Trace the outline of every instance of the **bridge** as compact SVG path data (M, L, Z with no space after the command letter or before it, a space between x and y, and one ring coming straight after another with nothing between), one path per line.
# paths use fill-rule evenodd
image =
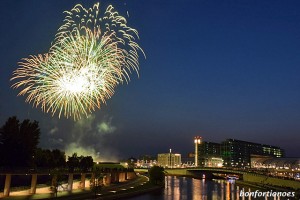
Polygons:
M244 174L248 173L248 172L236 170L229 169L223 168L176 168L178 169L172 168L174 169L166 169L165 171L166 175L184 176L188 176L197 178L201 178L205 177L207 179L211 179L217 177L214 175L219 174L233 175L237 175L241 178L242 178Z
M175 176L188 176L197 178L201 178L203 176L198 176L202 173L203 174L233 174L241 176L250 172L236 170L223 168L203 168L199 167L197 168L166 168L165 171L166 175ZM145 173L148 172L148 169L135 169L135 172Z

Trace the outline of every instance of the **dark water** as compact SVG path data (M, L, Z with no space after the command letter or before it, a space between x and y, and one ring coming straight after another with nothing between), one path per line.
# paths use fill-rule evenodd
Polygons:
M265 197L240 197L241 191L247 192L251 191L252 192L258 189L252 189L248 187L238 186L235 182L224 180L205 180L182 177L166 177L166 183L165 188L160 191L139 196L126 199L128 200L240 200L247 200L251 199L256 200L273 200L278 199L285 200L289 199L291 200L295 198L291 198Z

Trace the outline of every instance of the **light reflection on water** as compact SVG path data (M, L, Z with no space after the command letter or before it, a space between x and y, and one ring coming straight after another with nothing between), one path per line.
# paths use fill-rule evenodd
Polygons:
M139 196L130 198L127 200L276 200L280 198L268 197L269 198L263 197L257 198L245 197L240 197L240 191L243 190L246 192L252 191L249 187L242 187L235 184L234 182L225 180L212 180L198 179L183 177L165 176L165 188L160 191Z
M182 177L166 177L166 183L165 188L163 194L165 200L211 200L209 199L216 200L230 200L239 199L239 187L235 185L235 183L223 180L218 180L208 181L204 179L198 179Z

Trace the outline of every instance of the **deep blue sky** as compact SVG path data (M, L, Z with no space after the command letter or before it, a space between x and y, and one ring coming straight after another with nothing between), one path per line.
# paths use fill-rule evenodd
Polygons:
M24 97L17 97L18 90L11 89L9 80L13 71L18 67L17 63L20 59L29 55L47 52L57 30L61 25L64 18L63 10L70 10L76 3L82 3L86 7L92 6L95 1L21 1L3 0L1 4L0 20L1 24L0 41L1 46L0 79L0 122L2 126L9 116L17 115L20 119L29 118L40 122L42 133L40 145L45 148L73 149L100 152L100 156L107 158L119 158L165 152L170 148L177 152L184 154L193 151L193 137L198 134L208 141L219 142L231 138L279 146L286 150L287 156L299 156L300 122L300 0L282 1L271 0L243 1L159 0L101 1L102 9L111 4L123 15L129 12L128 24L139 31L140 39L139 43L145 51L147 58L140 58L140 78L133 73L131 83L117 87L115 94L102 109L96 111L89 119L76 123L71 120L59 119L41 111L24 102Z

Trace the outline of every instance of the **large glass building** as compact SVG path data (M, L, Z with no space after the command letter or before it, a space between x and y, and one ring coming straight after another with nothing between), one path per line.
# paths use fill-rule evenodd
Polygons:
M198 145L199 156L205 157L206 156L220 156L221 154L221 144L212 142L207 142L206 141L202 142L202 143Z
M228 139L223 142L222 141L221 148L222 157L224 160L224 166L227 167L251 167L251 156L264 156L275 157L279 158L280 157L284 157L284 150L278 147L269 145L261 144L250 142L233 139Z
M198 145L198 162L200 167L220 167L223 165L223 161L221 157L221 144L217 143L203 141L202 143Z
M198 161L196 166L203 167L218 167L222 166L229 167L237 167L242 168L247 167L251 167L251 157L258 157L260 156L272 158L279 158L284 157L284 150L279 147L269 145L250 142L240 140L232 139L227 139L221 143L217 143L202 141L199 143L195 144L195 159Z

